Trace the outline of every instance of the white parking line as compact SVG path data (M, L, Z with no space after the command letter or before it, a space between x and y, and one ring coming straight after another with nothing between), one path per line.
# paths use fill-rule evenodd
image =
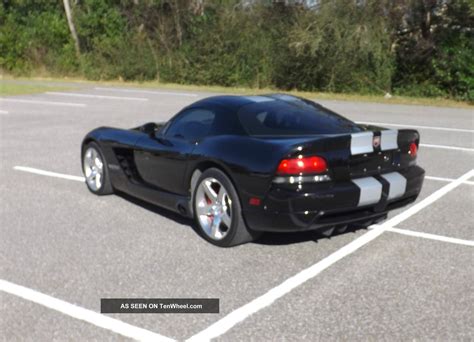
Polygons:
M46 92L45 94L49 95L68 96L74 97L93 98L103 99L118 100L122 100L141 101L148 101L148 98L138 97L123 97L115 96L95 95L88 94L74 93L53 92Z
M15 166L14 169L16 170L33 173L41 175L54 177L61 178L78 181L82 182L86 181L84 177L75 176L59 173L52 172L30 167L19 166ZM456 179L439 177L429 176L425 176L425 179L430 180L446 182L452 182ZM462 184L474 185L474 181L466 181Z
M451 243L469 246L474 246L474 241L468 240L449 237L438 235L403 229L393 227L391 228L387 228L384 230L391 232L405 235L433 240Z
M412 236L470 246L474 245L473 241L447 237L443 236L406 230L393 227L397 225L431 204L461 184L472 183L467 180L474 176L474 170L471 170L457 179L453 179L437 177L429 177L432 178L451 182L400 214L380 225L371 225L370 231L353 241L327 257L308 268L300 272L256 299L232 312L223 318L197 334L191 337L188 341L207 341L223 334L239 323L258 311L270 305L275 301L337 262L373 240L386 231ZM29 167L15 166L13 169L48 176L61 178L83 182L85 178L76 176L69 175L46 171Z
M84 177L69 175L60 173L52 172L34 168L21 166L14 166L13 169L20 171L26 172L47 176L59 178L76 181L82 182L86 181Z
M84 177L70 175L59 173L52 172L39 169L30 167L19 166L15 166L14 169L16 170L33 173L41 175L54 177L61 178L78 181L82 182L86 181ZM439 177L429 176L425 176L425 179L430 180L446 182L452 182L456 179ZM474 185L474 181L464 181L463 184L470 185Z
M187 97L195 97L199 96L197 94L187 93L170 92L162 91L142 90L131 89L113 88L96 87L93 89L97 90L106 91L115 91L119 92L136 93L150 94L163 95L186 96Z
M456 179L440 177L430 176L425 176L425 179L430 180L445 182L451 182L455 180ZM471 185L474 185L474 181L466 181L462 183L464 184Z
M172 339L142 328L137 327L113 318L104 315L75 305L28 288L0 279L0 291L6 292L62 313L66 315L86 322L101 328L103 328L126 337L141 341L175 341Z
M266 293L237 309L197 334L191 337L186 341L207 341L220 336L225 333L233 327L255 313L270 305L280 298L307 281L313 278L326 269L343 258L347 256L376 238L383 233L383 227L377 227L351 242L332 254L288 279L279 285L273 288Z
M440 145L428 144L420 144L421 147L434 148L442 149L457 150L470 152L474 152L474 148L470 148L453 146Z
M381 225L386 228L389 227L394 227L401 223L424 208L428 206L472 177L474 176L474 168L452 182L444 186L433 193L419 202L410 207L403 212L395 216Z
M422 126L407 124L382 123L357 121L357 123L364 124L368 124L382 126L407 127L405 128L416 128L434 130L450 131L457 132L461 132L474 133L474 130L467 129L453 128L440 127L430 126Z
M400 214L371 230L320 261L290 278L261 296L230 313L207 328L189 338L188 341L207 341L213 338L220 336L250 316L268 306L280 298L308 280L313 278L324 270L368 243L382 234L386 228L390 228L402 222L418 212L446 194L474 175L473 169L454 181L446 185L432 194Z
M1 98L0 100L5 102L22 103L27 103L45 105L67 106L76 107L86 107L86 104L80 103L61 102L51 101L31 100L21 99Z

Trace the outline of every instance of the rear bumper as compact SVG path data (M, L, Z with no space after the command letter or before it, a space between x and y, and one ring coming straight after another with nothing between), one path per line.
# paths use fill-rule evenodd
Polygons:
M406 205L415 201L421 190L425 173L423 169L417 166L412 166L407 169L379 176L362 178L355 180L343 182L334 182L293 185L289 186L273 185L269 192L258 208L242 212L247 224L252 230L263 231L288 232L321 229L339 225L354 224L369 225L384 219L389 211Z

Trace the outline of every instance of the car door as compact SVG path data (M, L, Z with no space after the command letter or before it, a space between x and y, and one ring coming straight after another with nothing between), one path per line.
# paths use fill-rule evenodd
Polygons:
M207 136L214 121L215 117L214 112L207 109L199 108L189 108L180 113L160 132L154 135L144 136L138 140L134 156L138 173L144 182L166 191L178 194L186 194L187 190L187 186L183 182L184 176L186 171L188 158L196 146L196 142Z

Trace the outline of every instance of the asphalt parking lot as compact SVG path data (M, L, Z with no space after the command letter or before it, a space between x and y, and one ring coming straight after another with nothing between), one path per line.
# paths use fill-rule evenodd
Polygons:
M427 177L420 198L410 207L397 210L379 225L327 238L316 233L268 234L254 243L227 249L215 247L198 237L191 227L192 222L171 213L122 196L95 197L81 181L80 146L83 136L92 129L102 125L130 128L151 121L165 121L182 107L210 94L166 89L118 88L73 83L70 90L0 99L1 219L0 336L7 341L169 339L224 340L474 340L474 221L474 110L466 109L334 101L318 101L326 106L356 121L377 123L391 128L414 127L422 134L418 164L425 168ZM100 314L100 297L155 298L220 298L220 314Z

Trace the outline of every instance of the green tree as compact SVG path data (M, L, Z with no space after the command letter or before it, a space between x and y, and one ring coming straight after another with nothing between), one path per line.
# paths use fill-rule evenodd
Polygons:
M275 77L276 86L287 88L295 88L307 90L377 92L385 92L390 90L392 69L392 59L390 51L390 42L388 30L377 1L368 1L361 3L353 1L335 0L323 1L317 11L301 10L290 29L286 39L285 54L278 67Z

